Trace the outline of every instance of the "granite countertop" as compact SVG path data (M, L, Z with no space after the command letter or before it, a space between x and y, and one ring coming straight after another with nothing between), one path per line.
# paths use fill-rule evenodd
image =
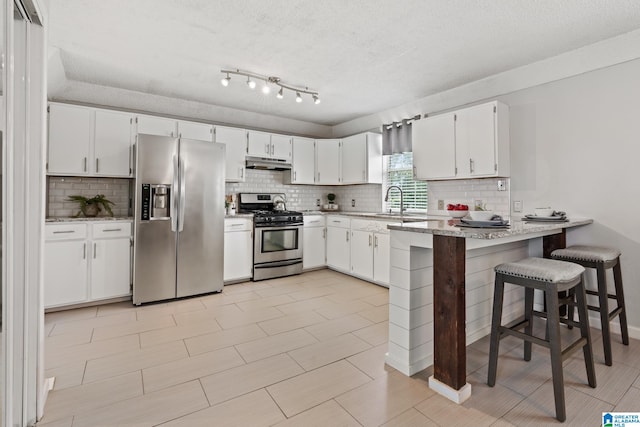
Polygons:
M45 223L60 222L90 222L113 221L133 221L133 217L129 216L116 216L112 217L107 216L103 217L49 217L45 219Z
M225 215L225 219L240 218L242 218L253 219L254 215L255 214L249 213L239 213L241 214Z
M460 220L447 218L448 219L431 220L420 222L397 223L388 225L389 230L423 233L437 235L481 239L496 239L519 235L523 235L584 225L591 224L594 220L583 218L577 218L571 219L567 222L553 223L537 223L518 220L512 220L509 228L502 229L480 228L462 228L455 226Z

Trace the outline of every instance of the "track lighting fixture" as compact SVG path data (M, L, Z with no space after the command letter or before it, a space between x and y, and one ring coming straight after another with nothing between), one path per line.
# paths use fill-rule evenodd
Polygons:
M246 84L251 89L255 89L256 85L256 80L261 80L265 83L261 91L265 94L269 94L271 90L270 84L276 85L280 87L276 95L278 99L284 99L284 89L286 89L296 93L296 103L302 103L302 94L307 94L312 96L313 101L316 105L320 103L320 100L318 92L311 90L307 87L299 87L290 85L283 83L279 77L267 76L246 71L242 71L238 69L234 70L223 70L220 71L227 76L221 80L221 84L226 87L229 85L231 79L230 75L235 75L246 76L247 78Z

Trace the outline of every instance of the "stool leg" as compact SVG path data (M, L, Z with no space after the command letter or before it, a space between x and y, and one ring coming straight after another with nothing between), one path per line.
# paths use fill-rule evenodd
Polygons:
M525 287L525 320L529 321L525 328L525 333L530 336L533 336L533 310L534 292L534 288ZM524 361L531 361L532 345L531 341L524 340Z
M585 277L583 273L581 282L576 287L577 293L576 291L577 308L579 319L581 337L586 339L586 343L583 347L583 353L589 386L596 388L596 380L592 348L592 344L589 323L584 279Z
M623 345L629 345L629 340L627 324L626 312L626 308L624 299L623 284L621 272L620 258L613 268L615 286L616 294L617 306L622 308L619 314L619 319Z
M574 319L574 307L573 305L569 305L567 309L567 316L568 320L573 321ZM570 298L571 301L575 301L575 288L574 288L570 290L569 290L568 294ZM568 329L572 329L574 327L571 325L567 325Z
M558 294L555 288L549 287L545 292L545 298L547 302L547 325L549 337L552 374L556 413L556 417L559 421L564 422L566 418L563 374L562 361L562 354L560 338L559 308L558 301Z
M596 268L597 274L597 281L599 305L599 309L601 321L602 338L603 342L605 361L606 366L612 366L612 356L610 332L608 298L607 294L608 294L606 279L606 272L603 264L599 263Z
M501 329L501 321L503 300L504 288L504 280L501 274L496 274L495 278L494 295L492 321L490 343L489 365L487 383L491 388L495 385L497 369L497 362L499 350L499 344L501 336L500 327Z

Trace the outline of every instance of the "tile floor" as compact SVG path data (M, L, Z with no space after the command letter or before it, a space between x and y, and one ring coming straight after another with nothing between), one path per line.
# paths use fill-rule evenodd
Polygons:
M488 338L484 338L468 347L468 379L474 389L471 399L459 406L431 391L427 386L428 370L409 378L384 365L388 328L388 290L326 269L297 276L228 286L219 294L136 308L127 302L46 314L46 375L57 377L39 427L102 426L444 426L527 426L560 425L555 419L548 352L535 346L532 362L522 361L522 346L512 337L502 340L496 387L487 387ZM598 388L588 388L581 352L565 362L567 426L598 426L603 411L640 411L640 341L633 339L629 347L622 346L617 335L614 340L614 367L605 367L599 330L593 329Z

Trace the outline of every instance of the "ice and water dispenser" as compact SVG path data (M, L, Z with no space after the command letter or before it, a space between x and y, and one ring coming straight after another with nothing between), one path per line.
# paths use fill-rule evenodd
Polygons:
M171 201L171 185L157 184L142 184L142 195L141 218L143 221L148 220L169 219L171 215L170 209Z

